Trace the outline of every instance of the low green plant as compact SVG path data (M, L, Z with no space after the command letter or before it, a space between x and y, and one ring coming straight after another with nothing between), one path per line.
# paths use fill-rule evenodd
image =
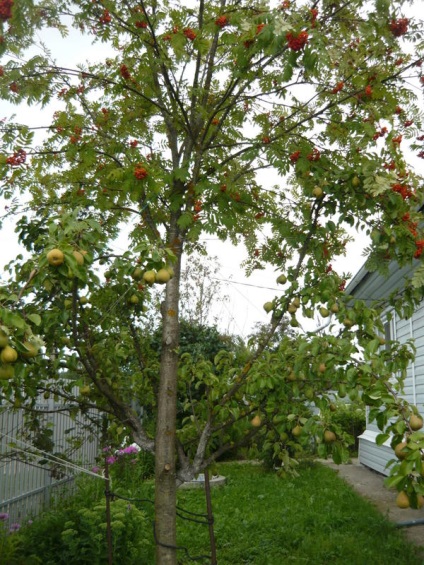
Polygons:
M16 559L16 555L19 544L19 539L15 532L19 529L19 524L9 524L9 515L6 513L0 513L0 562L9 565L19 565L19 563Z
M63 565L75 564L82 565L102 565L108 561L107 528L106 514L105 483L100 479L86 478L79 481L75 495L66 499L22 528L15 534L17 543L15 551L16 565ZM110 503L112 539L114 562L118 560L120 555L125 555L125 565L133 565L152 562L153 542L152 528L145 512L128 502L117 498ZM15 561L11 561L9 565L15 565Z

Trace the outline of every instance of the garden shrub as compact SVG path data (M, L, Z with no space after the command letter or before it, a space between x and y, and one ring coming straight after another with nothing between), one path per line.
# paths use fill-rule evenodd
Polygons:
M366 427L365 409L363 405L358 403L347 404L342 402L338 402L336 411L332 412L330 417L330 421L337 426L344 432L352 436L354 441L348 447L350 454L354 454L358 452L358 447L359 443L358 436L362 434Z
M81 490L74 496L64 502L62 506L58 506L36 518L33 522L21 528L19 532L12 535L16 539L15 560L9 564L58 565L74 563L80 565L103 565L107 563L106 506L103 481L90 479L81 481ZM125 556L125 565L132 565L151 562L153 541L152 528L144 511L139 510L132 504L120 499L111 501L111 523L114 561L119 562L120 556Z

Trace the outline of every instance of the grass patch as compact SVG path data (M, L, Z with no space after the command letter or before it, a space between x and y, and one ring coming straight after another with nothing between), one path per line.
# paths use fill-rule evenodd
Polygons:
M358 565L395 563L399 565L409 565L420 562L416 548L407 542L401 533L370 504L359 496L330 469L317 464L303 465L298 478L282 479L258 466L226 463L220 465L219 472L227 477L227 486L212 489L212 498L219 565L279 565L288 563ZM179 519L178 528L178 545L188 547L192 556L210 554L208 527ZM178 493L178 504L191 511L205 512L204 490L185 490ZM179 564L184 565L195 563L180 551Z

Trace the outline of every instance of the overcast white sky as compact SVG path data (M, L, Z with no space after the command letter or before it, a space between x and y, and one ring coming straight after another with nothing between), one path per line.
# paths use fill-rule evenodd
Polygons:
M230 301L223 304L218 303L217 315L219 316L221 329L240 335L246 336L257 321L264 322L270 319L263 309L263 303L270 300L281 293L275 282L277 274L273 269L255 271L248 280L239 266L245 257L245 253L242 247L234 249L230 244L208 238L207 244L211 255L217 255L221 265L219 277L223 280L223 291L230 296ZM60 38L58 31L50 30L42 34L42 42L50 46L55 59L60 63L69 67L87 59L88 52L90 61L106 59L107 53L105 46L101 44L91 46L88 39L72 33L65 39ZM0 108L0 120L14 113L18 114L17 120L33 126L45 125L45 116L51 116L56 108L49 107L42 111L37 107L14 106L2 101ZM347 256L333 262L333 266L339 273L348 272L354 275L364 262L363 249L368 242L363 236L357 236L355 241L347 245ZM8 241L7 246L3 245L0 257L0 268L19 252L16 241L13 236L13 226L11 222L7 222L2 232L2 241ZM413 4L413 11L420 16L424 11L424 2L421 0ZM422 160L413 159L413 166L423 169ZM0 202L0 207L5 204Z

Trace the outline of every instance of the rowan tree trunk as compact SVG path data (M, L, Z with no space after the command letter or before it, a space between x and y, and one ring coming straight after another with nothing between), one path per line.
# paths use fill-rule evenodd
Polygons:
M162 318L163 322L162 345L156 433L155 440L155 517L156 561L157 565L177 565L176 544L176 447L175 443L176 433L177 381L179 329L178 314L181 251L179 249L177 263L174 268L174 277L167 283L165 300L162 306Z

